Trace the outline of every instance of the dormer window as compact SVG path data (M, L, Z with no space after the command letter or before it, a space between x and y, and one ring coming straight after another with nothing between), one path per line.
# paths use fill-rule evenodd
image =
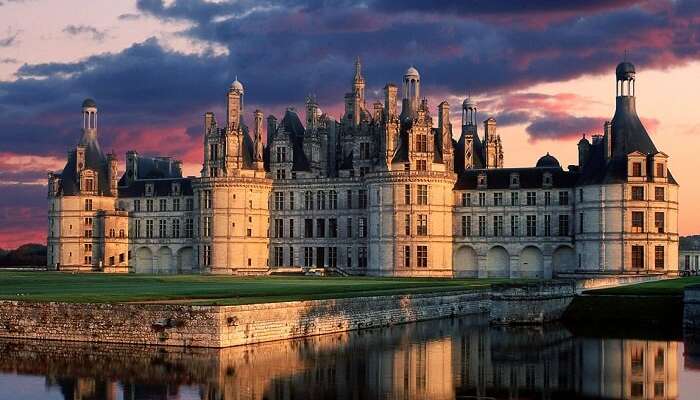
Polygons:
M172 183L171 192L172 190L172 195L177 196L181 195L180 194L180 183Z
M486 174L482 174L479 174L477 180L477 186L481 188L483 188L487 186L487 178Z
M543 174L543 186L546 187L551 187L552 185L552 174L550 173L547 173Z
M286 147L282 146L278 146L277 148L276 146L276 162L281 163L286 162L287 160L287 156Z
M91 178L86 178L85 181L85 190L88 191L92 191L94 190L93 179Z
M519 174L515 173L510 175L510 185L511 187L515 187L519 186Z
M655 176L660 178L665 177L666 173L664 164L662 163L656 163Z
M642 163L640 162L633 162L632 165L632 176L635 177L641 177L642 175Z
M147 183L145 186L145 195L148 196L153 196L154 191L154 187L152 183Z

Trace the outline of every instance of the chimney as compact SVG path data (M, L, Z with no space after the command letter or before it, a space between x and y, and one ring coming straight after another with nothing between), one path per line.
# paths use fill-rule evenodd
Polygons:
M578 143L578 162L579 168L583 168L585 164L589 157L590 149L590 142L586 139L585 134Z
M605 155L605 159L607 160L611 158L612 154L612 143L613 141L611 127L611 122L609 121L605 121L604 126L604 137Z
M391 118L395 117L397 113L397 96L398 90L397 86L389 82L384 88L385 94L385 106L384 104L385 111L388 117Z
M112 196L117 196L118 172L118 161L114 153L110 153L107 155L108 167L108 173L109 191Z

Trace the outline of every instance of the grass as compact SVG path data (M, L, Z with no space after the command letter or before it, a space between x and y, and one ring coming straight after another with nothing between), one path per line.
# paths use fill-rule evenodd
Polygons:
M54 272L13 272L0 272L0 300L15 300L45 302L52 301L82 303L106 303L160 301L182 301L192 304L215 304L226 305L352 297L443 292L459 290L475 290L488 288L491 284L511 281L507 279L453 279L419 278L317 277L244 277L193 275L146 275L70 274Z
M601 289L586 291L585 294L598 295L626 295L649 296L682 296L684 288L689 285L700 284L700 276L687 277L650 282L613 288Z

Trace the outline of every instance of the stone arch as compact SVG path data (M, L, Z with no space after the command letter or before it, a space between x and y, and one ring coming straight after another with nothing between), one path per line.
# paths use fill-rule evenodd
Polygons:
M501 246L495 246L487 251L487 275L490 277L510 277L510 257L506 249Z
M153 253L150 248L146 247L141 247L136 250L136 261L134 269L136 273L153 273Z
M570 272L575 270L576 264L575 260L576 258L574 249L570 246L562 245L557 248L553 253L552 258L552 267L554 272Z
M169 273L173 272L173 265L172 258L173 260L172 251L168 246L162 246L158 251L158 266L155 272L160 273Z
M455 277L478 277L478 266L477 253L471 246L463 245L457 249L454 258L454 273Z
M527 246L520 252L520 276L524 278L544 278L544 257L542 252L538 247L532 246Z
M194 268L193 263L193 251L192 247L181 247L177 252L177 273L188 273L192 272Z

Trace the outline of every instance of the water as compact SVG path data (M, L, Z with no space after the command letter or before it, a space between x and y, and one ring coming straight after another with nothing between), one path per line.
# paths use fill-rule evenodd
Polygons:
M480 318L457 318L361 331L217 350L145 346L93 344L66 342L0 340L0 399L68 399L72 400L201 399L213 400L254 399L525 399L620 398L658 399L700 399L700 345L687 338L686 342L655 333L653 340L645 330L625 333L625 338L581 337L561 325L506 328L490 327Z

